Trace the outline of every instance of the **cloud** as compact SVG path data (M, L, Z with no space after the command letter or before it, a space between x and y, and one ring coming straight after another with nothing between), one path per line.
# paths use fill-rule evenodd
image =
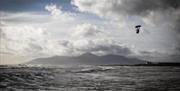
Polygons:
M99 35L99 37L101 33L102 33L99 27L96 26L91 24L79 24L81 25L77 25L74 29L72 35L74 37L86 38L90 37L94 37Z
M45 8L48 12L49 11L54 19L60 19L64 21L71 20L73 20L73 17L71 17L71 14L66 12L63 12L61 9L61 7L58 8L55 4L50 4L52 5L46 5Z
M5 38L6 35L5 34L0 27L0 38Z
M132 49L124 44L120 43L118 43L118 42L107 38L105 39L100 38L98 39L86 39L70 40L59 40L58 42L59 44L57 48L56 46L56 49L60 49L62 50L58 52L60 53L55 55L69 55L67 56L74 55L79 55L85 53L93 53L99 55L103 55L112 54L125 56L129 57L127 56L132 56L134 54Z
M47 43L48 39L50 39L48 34L45 31L45 29L29 25L16 25L14 26L6 23L6 24L0 27L1 29L1 34L3 34L3 36L1 36L0 45L0 57L2 58L1 62L2 64L6 64L21 63L30 60L30 59L43 56L48 55L45 51L45 46Z
M2 23L0 27L1 41L0 46L1 52L0 52L4 59L6 58L5 62L9 59L5 57L10 57L9 53L13 54L11 58L18 58L24 57L29 60L33 58L48 56L61 55L69 55L67 56L78 55L86 52L90 52L102 54L112 54L110 53L122 55L129 54L130 50L126 47L111 41L105 34L103 29L97 25L89 23L84 22L79 16L78 21L72 20L68 20L72 18L73 18L74 20L75 16L70 16L72 15L67 12L63 11L55 5L51 4L53 5L49 5L45 6L45 10L46 9L51 13L51 16L41 14L42 13L8 13L8 15L2 18L6 20L5 24ZM25 19L27 18L33 19L30 21ZM57 35L58 36L53 36L53 33ZM38 18L41 22L37 22ZM12 62L10 58L8 62ZM65 24L68 27L64 27ZM53 19L50 19L51 17L52 16ZM65 21L62 20L64 19Z
M79 24L71 29L73 30L69 32L70 34L68 39L59 39L57 38L53 40L51 39L47 39L50 40L46 44L45 48L47 52L48 53L52 55L69 55L67 56L79 55L83 53L89 52L94 53L99 55L112 54L127 56L133 54L131 48L122 43L117 42L117 41L112 39L105 34L107 33L104 33L104 30L97 26L89 23L81 23L83 24ZM42 49L40 48L38 47L38 49Z
M94 53L100 55L113 54L127 56L129 57L137 55L132 47L128 46L124 43L112 38L107 35L106 36L105 30L95 25L87 23L86 24L82 23L84 24L79 24L75 27L71 30L73 30L72 34L69 35L70 39L63 39L57 38L53 39L49 31L45 28L32 26L32 25L25 25L14 26L6 24L2 27L1 28L2 33L6 35L7 36L3 41L5 42L1 43L1 48L3 53L12 53L13 55L20 56L24 56L32 58L48 56L59 55L69 55L67 56L77 55L88 52Z
M36 52L43 52L39 50L42 49L40 46L44 45L48 39L49 38L48 35L45 31L45 29L26 25L27 26L12 26L6 25L2 27L1 28L1 34L7 35L5 36L0 36L2 37L1 46L1 51L13 53L13 54L21 56L32 56L35 51ZM32 55L30 55L31 53ZM30 51L27 51L28 50Z
M72 0L71 4L75 6L78 11L82 12L86 12L95 14L100 17L106 19L110 20L112 22L107 23L107 25L115 26L117 30L121 30L121 32L117 32L121 37L115 36L121 39L123 35L123 38L130 42L127 44L135 45L136 49L144 50L148 50L152 49L156 50L161 53L167 52L173 54L177 53L171 48L174 46L179 47L179 41L178 37L180 33L180 1L178 0L112 0L114 1L108 0ZM133 33L128 30L133 30L134 26L138 24L140 24L143 26L143 30L141 34L138 36L141 36L141 39L137 38L138 37L131 34ZM115 35L115 32L111 32L114 34L111 35ZM145 34L146 31L150 33ZM132 42L135 41L136 43Z
M113 54L127 56L131 55L133 53L131 49L123 44L121 44L115 41L108 39L96 39L90 40L92 39L88 39L84 40L81 40L73 41L73 45L74 47L72 48L76 48L73 50L75 50L82 53L90 52L95 53L101 55L109 54Z
M72 0L72 2L71 3L76 6L78 10L84 12L88 12L96 14L101 17L105 17L114 20L119 20L125 19L131 17L133 17L140 18L138 19L148 25L149 27L151 23L152 24L156 25L156 27L158 27L157 24L162 25L162 24L166 24L170 29L171 30L175 30L180 33L179 29L180 29L180 6L180 1L178 0L145 0L112 0L114 1L106 0ZM136 23L138 23L137 21ZM166 29L165 27L164 29Z
M67 47L72 50L69 52L74 52L76 54L80 54L88 52L94 53L99 55L112 54L128 56L132 54L133 54L131 48L122 43L120 43L115 40L110 38L105 31L105 30L95 25L88 23L84 24L80 24L75 27L74 28L72 33L71 36L72 39L69 41L64 41L59 43L62 45Z
M171 2L174 0L155 0L149 0L145 1L141 0L73 0L72 3L77 9L83 13L75 11L73 12L64 10L64 7L60 7L56 4L50 4L42 7L49 13L41 12L16 12L18 13L6 12L0 11L1 15L3 21L6 21L6 23L0 23L0 34L1 40L0 49L1 47L0 53L9 57L8 53L10 53L14 56L23 56L33 58L45 56L64 55L78 55L87 52L91 52L99 55L112 54L127 56L138 56L140 55L145 56L150 55L148 56L155 57L151 54L156 54L160 56L167 52L171 55L175 52L171 50L173 44L173 48L178 48L177 39L175 38L179 33L178 32L179 12L179 3ZM138 36L134 31L134 25L142 23L143 29L151 33L145 34L143 30ZM95 14L101 17L93 16ZM151 48L153 51L148 52ZM172 32L173 29L176 32ZM130 46L134 46L133 48Z
M114 1L106 0L85 0L72 0L72 2L71 3L76 6L81 11L86 12L91 12L101 16L116 15L123 15L121 14L130 15L147 15L152 11L158 11L170 9L178 9L180 6L180 4L179 0L170 0L172 1L166 0L146 0L148 1L142 0L112 0Z
M62 11L61 8L57 8L57 6L52 4L50 5L46 5L45 8L50 12L52 16L48 16L47 14L34 12L20 12L16 13L8 12L0 12L4 14L6 16L1 16L3 17L1 22L0 23L0 53L3 54L3 58L7 57L8 53L10 53L19 58L20 57L25 57L29 60L33 58L48 56L59 55L68 55L69 51L72 51L67 47L59 44L60 39L64 39L64 35L66 37L67 32L64 30L68 30L70 22L73 26L74 24L74 20L73 22L74 17L70 13ZM53 36L53 34L57 34L59 36ZM64 34L60 33L64 32ZM4 60L2 61L6 61L8 60ZM10 59L8 62L11 61ZM67 27L68 24L68 29Z
M4 32L3 32L1 27L5 25L4 24L1 20L0 23L0 39L5 38L5 36L6 36Z
M0 54L12 55L13 55L13 53L0 51Z
M49 5L45 6L45 9L50 12L54 19L55 18L56 18L60 16L63 12L59 9L58 9L56 5Z

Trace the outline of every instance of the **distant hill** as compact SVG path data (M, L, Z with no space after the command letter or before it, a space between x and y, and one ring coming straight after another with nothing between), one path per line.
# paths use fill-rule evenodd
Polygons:
M46 58L38 58L31 61L25 64L40 64L47 65L45 64L56 65L115 65L113 64L117 65L118 64L123 65L127 65L142 64L147 63L143 60L142 60L134 58L128 58L123 56L117 55L112 55L98 56L90 53L87 53L83 54L79 56L72 56L74 57L66 56L54 56Z

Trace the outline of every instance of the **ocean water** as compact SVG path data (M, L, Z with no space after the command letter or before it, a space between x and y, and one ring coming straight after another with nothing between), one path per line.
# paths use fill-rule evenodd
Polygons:
M56 67L50 66L1 66L0 69L0 91L180 91L180 67L166 66L60 66Z

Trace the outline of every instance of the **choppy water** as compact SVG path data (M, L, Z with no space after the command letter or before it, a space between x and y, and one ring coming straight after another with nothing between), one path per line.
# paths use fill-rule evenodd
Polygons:
M154 66L70 66L48 67L41 67L35 66L27 67L13 66L15 67L10 66L12 67L0 67L0 90L5 91L50 91L104 91L180 91L180 67L170 67L160 66L162 67Z

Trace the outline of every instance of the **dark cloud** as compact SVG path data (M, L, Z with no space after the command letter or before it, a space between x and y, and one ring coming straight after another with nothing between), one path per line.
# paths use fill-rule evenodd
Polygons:
M97 7L97 9L101 10L102 14L103 12L105 13L110 11L108 11L108 9L111 10L110 12L114 12L124 14L121 12L132 14L139 14L151 11L160 10L164 10L172 8L174 9L178 9L180 6L180 1L178 0L121 0L107 1L109 0L97 1L94 0L90 1L76 0L72 0L72 4L73 4L79 8L89 8L89 9L93 8L92 6ZM98 7L98 6L98 4L100 4L105 5L105 6Z
M177 18L175 23L177 27L175 27L175 30L178 30L180 32L180 12L179 14L178 18L179 16L178 20ZM180 11L180 10L179 8L179 13Z
M124 14L132 15L136 15L144 17L148 16L152 13L160 13L158 14L162 16L158 16L156 17L157 16L152 17L155 18L154 21L154 23L156 23L158 22L159 24L164 22L165 24L165 22L169 23L170 26L168 27L172 27L171 30L177 30L175 31L180 32L180 0L122 0L122 6L124 7L121 7L121 4L119 7L115 8L116 12L120 13L124 12ZM161 18L163 20L160 20ZM158 19L159 17L160 19Z
M99 45L93 46L90 44L89 43L90 46L83 49L84 48L76 48L76 50L84 52L84 53L89 52L98 52L96 53L101 52L103 52L103 54L113 54L126 56L131 54L132 52L129 48L120 46L120 45L109 44L107 45ZM90 47L91 46L93 47Z
M122 18L122 15L124 20L124 16L136 16L140 17L140 19L144 18L148 18L149 19L154 23L156 24L158 21L158 24L162 24L166 22L170 24L171 30L175 30L179 31L180 27L179 25L180 23L180 0L112 0L114 1L106 0L98 0L100 1L94 0L89 1L79 0L73 0L72 3L73 5L77 6L78 9L83 12L89 12L94 13L102 17L102 16L109 17L109 15L111 19L115 19Z
M151 11L163 10L172 9L178 9L180 6L180 1L178 0L122 0L122 4L116 8L114 9L118 11L118 9L120 13L122 9L123 10L127 13L132 14L138 14L136 15L143 14L141 15L147 14Z
M124 44L120 44L115 41L108 39L95 39L91 40L87 40L81 41L82 40L78 41L78 40L73 42L73 47L70 47L74 49L72 50L82 53L92 52L95 53L100 53L101 55L104 54L114 54L119 55L128 56L134 53L132 51L129 47L122 45ZM82 43L85 42L84 44ZM80 43L82 44L79 44Z

